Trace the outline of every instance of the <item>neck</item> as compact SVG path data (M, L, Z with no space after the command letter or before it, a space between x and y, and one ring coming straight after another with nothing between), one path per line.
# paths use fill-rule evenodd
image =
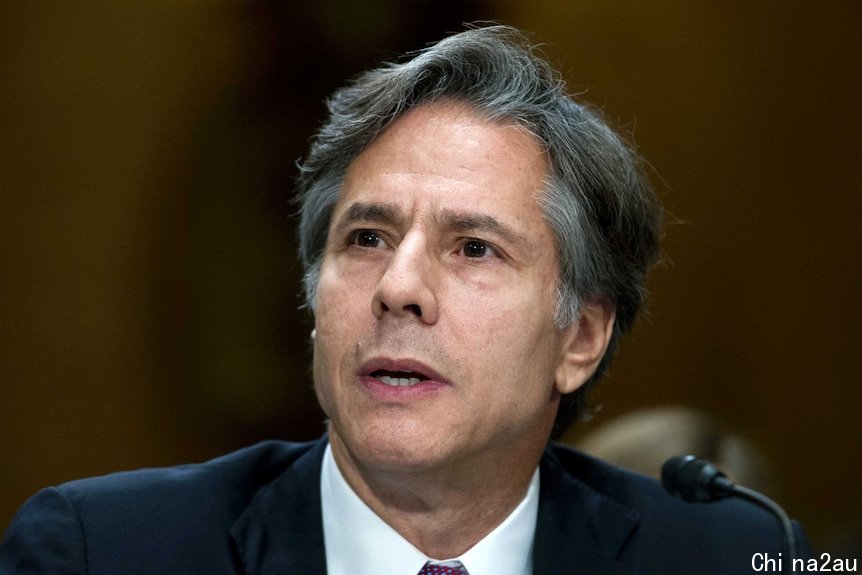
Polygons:
M495 454L487 454L467 460L424 469L394 470L390 468L378 469L359 463L336 433L330 433L330 439L334 457L341 473L354 492L382 519L418 549L431 558L444 559L460 556L486 536L506 518L523 499L542 454L544 445L527 449L509 446L504 451L506 464ZM519 463L513 470L513 460Z

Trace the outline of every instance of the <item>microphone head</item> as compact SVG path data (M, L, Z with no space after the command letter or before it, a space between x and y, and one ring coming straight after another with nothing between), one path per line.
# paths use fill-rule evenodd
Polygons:
M663 465L661 474L662 484L668 492L690 502L706 502L718 500L730 494L733 485L722 472L710 463L691 455L684 455L671 458Z

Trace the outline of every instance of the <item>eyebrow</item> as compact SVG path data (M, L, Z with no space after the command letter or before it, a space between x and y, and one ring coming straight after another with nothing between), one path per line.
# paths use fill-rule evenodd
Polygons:
M397 226L404 218L397 204L374 203L364 202L353 202L336 221L334 220L335 229L343 229L355 224L369 224Z
M459 233L482 232L496 235L508 242L517 245L530 244L525 237L510 226L487 214L467 213L445 210L440 214L440 221L447 227Z
M339 222L342 226L348 224L354 224L358 222L371 222L387 224L395 224L402 220L401 212L395 204L371 204L364 202L355 202L349 207L344 215Z

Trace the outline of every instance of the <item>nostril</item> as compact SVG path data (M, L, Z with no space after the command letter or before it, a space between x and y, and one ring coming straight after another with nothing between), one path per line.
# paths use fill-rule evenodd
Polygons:
M413 313L417 316L420 317L422 316L422 312L420 306L416 304L410 304L404 307L405 310Z

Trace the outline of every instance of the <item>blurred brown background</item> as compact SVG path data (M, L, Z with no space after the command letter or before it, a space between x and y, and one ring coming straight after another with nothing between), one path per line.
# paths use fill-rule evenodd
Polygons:
M590 426L637 407L672 403L704 408L759 445L780 482L777 497L822 547L861 517L862 356L856 337L862 323L859 167L861 14L857 4L795 2L473 1L393 0L295 3L260 0L197 0L121 3L80 0L68 3L4 3L0 15L0 531L26 497L42 486L114 470L201 460L266 437L302 439L318 436L323 424L307 376L309 319L297 309L299 285L290 197L294 165L323 114L322 99L350 75L460 28L461 21L495 19L530 30L562 69L571 86L629 130L655 171L655 180L674 219L664 243L669 262L653 274L651 310L627 341L596 398L605 406Z

